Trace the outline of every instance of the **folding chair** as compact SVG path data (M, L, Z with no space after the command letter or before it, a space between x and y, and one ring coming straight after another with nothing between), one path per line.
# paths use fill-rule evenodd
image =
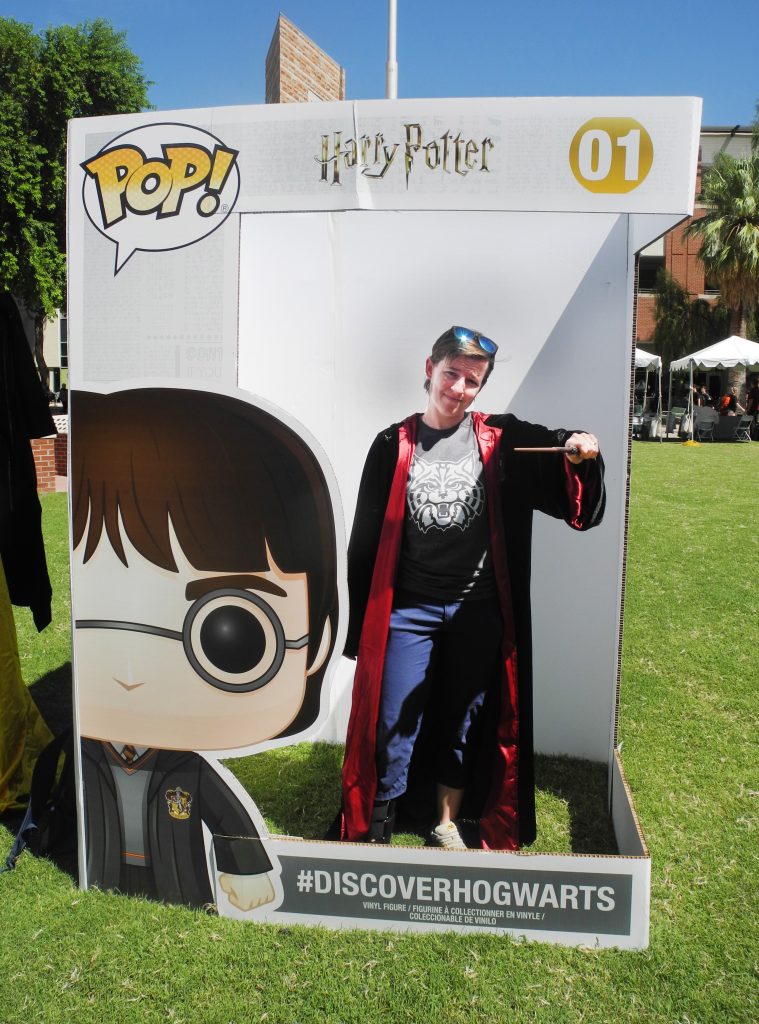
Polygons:
M640 438L643 424L643 406L636 405L634 408L632 420L632 434L633 438Z
M743 442L751 442L751 437L750 432L753 421L753 417L750 415L742 415L731 440Z
M719 420L719 415L715 409L707 407L703 407L699 409L699 414L695 426L695 431L696 439L700 441L710 440L714 442L714 432L715 426Z
M686 411L686 407L674 407L669 411L666 426L667 435L673 432L677 433L679 430L682 418Z

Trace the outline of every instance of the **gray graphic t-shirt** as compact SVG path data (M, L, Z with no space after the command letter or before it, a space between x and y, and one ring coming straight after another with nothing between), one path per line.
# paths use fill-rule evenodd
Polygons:
M490 597L496 592L489 547L489 532L482 464L470 415L466 415L458 426L444 430L436 430L419 421L416 445L408 479L403 541L397 583L399 589L442 600Z

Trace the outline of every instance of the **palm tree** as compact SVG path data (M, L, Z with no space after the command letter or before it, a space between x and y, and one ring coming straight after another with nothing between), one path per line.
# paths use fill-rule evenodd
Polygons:
M655 315L656 325L651 339L655 350L661 357L665 366L689 353L703 348L723 338L728 329L729 312L721 301L715 304L702 299L691 300L688 292L666 270L660 269L657 278L655 292Z
M701 201L706 207L706 214L688 224L685 235L701 237L701 245L698 254L708 277L719 285L722 299L731 311L731 333L746 338L748 312L759 300L759 152L755 151L751 156L736 158L720 153L703 177Z

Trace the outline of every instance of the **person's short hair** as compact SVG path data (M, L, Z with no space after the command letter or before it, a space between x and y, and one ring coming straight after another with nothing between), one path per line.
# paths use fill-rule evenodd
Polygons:
M330 619L330 655L334 646L337 624L336 534L329 488L314 452L299 435L271 414L238 398L201 391L162 388L123 390L107 395L76 391L71 396L72 422L72 503L74 548L85 538L84 563L92 557L105 532L116 555L127 565L121 529L141 556L163 569L177 571L170 540L169 520L186 559L198 570L256 574L268 570L267 545L277 566L285 573L308 574L309 664L316 658L326 621ZM283 735L297 733L312 723L318 714L322 680L330 658L326 656L322 667L308 678L303 706Z
M484 360L488 365L482 381L482 387L486 383L494 367L495 354L489 354L483 351L475 338L464 340L459 340L454 333L455 328L452 326L439 337L434 344L429 357L434 366L449 358L461 355ZM424 385L425 391L429 392L430 386L429 378L425 378Z

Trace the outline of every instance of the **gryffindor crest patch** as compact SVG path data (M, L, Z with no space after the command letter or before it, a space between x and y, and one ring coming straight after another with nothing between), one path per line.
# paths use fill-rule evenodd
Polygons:
M170 789L165 792L165 797L169 814L172 818L180 820L185 820L190 818L190 810L193 798L190 793L178 786L174 789Z

